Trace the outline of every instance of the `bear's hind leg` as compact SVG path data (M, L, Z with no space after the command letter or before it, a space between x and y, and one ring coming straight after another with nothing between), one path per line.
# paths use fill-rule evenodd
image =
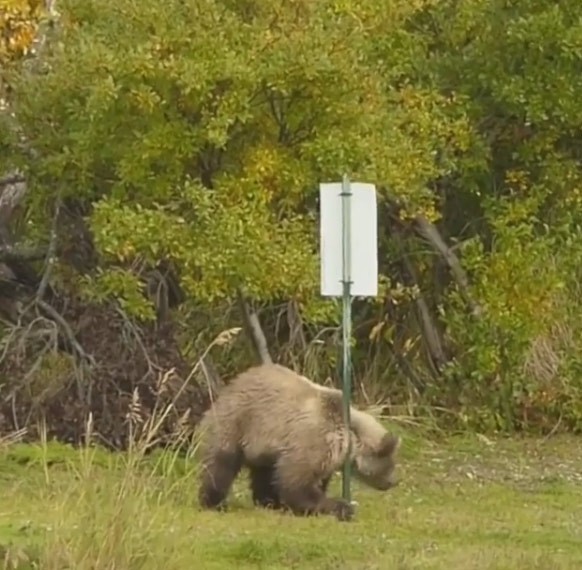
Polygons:
M221 509L225 508L225 501L234 480L238 474L242 466L242 455L239 450L218 450L213 453L208 455L202 466L203 471L201 485L199 491L199 503L203 508L212 509L212 508Z
M289 508L294 514L302 516L317 515L332 515L341 521L347 521L352 519L354 512L352 505L342 499L326 497L324 490L327 486L329 479L298 472L298 466L305 468L301 461L286 458L277 464L275 476L276 483L282 504Z
M253 466L249 467L250 473L250 484L252 493L253 501L256 505L267 508L278 509L281 507L280 501L277 489L275 485L274 477L275 473L274 465L268 465L266 466Z

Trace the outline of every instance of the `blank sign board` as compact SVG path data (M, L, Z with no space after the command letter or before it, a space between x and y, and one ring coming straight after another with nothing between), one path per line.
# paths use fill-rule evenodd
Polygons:
M349 184L351 189L350 204L350 223L351 229L350 238L351 246L350 251L351 263L350 271L352 296L376 296L378 287L377 230L377 215L376 190L374 184L353 182ZM342 278L342 182L338 183L320 183L320 244L321 266L321 293L325 296L342 296L343 291Z

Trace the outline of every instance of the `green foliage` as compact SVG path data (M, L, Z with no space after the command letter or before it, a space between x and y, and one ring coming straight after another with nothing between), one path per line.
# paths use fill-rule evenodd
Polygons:
M322 335L339 321L339 303L318 297L317 188L320 181L340 178L343 173L378 184L381 293L378 300L358 303L354 315L354 363L359 375L372 380L395 402L454 410L462 422L481 429L511 429L535 426L548 431L559 421L572 428L582 428L580 292L582 249L581 97L582 5L579 1L395 0L388 10L381 0L198 1L67 0L60 4L59 40L46 45L41 74L21 68L7 72L11 108L38 157L31 164L13 134L0 136L6 165L26 165L33 190L29 197L30 234L48 226L47 213L58 196L91 206L88 219L100 257L98 271L84 278L84 292L96 299L116 298L127 312L146 320L156 316L138 277L140 269L168 259L178 268L188 302L180 319L189 336L216 335L218 326L231 326L226 308L237 285L263 304L271 347L299 346L314 375L326 376L335 363L333 334ZM437 253L411 236L412 222L419 213L436 224L467 270L470 286L464 291L443 272ZM437 325L449 363L438 372L427 357L421 301ZM294 300L302 321L281 341L281 301ZM467 294L481 308L477 316L468 311Z
M155 310L153 304L143 295L144 285L134 274L117 267L113 267L98 271L94 277L86 277L80 281L83 285L82 292L86 299L95 302L103 302L112 298L116 300L122 309L144 321L151 321L155 319Z
M15 102L20 121L42 155L31 173L43 188L34 199L39 202L50 200L56 186L63 195L97 202L91 221L100 252L110 261L174 259L184 270L184 283L193 298L209 302L228 296L241 281L251 295L265 299L291 295L302 300L314 293L317 282L314 212L318 181L350 172L354 177L367 177L412 203L410 208L431 207L433 199L425 184L443 169L432 158L441 138L457 128L435 110L443 97L410 87L387 90L378 67L380 54L371 51L375 35L396 28L415 9L403 1L387 14L372 2L252 3L241 6L207 0L187 7L181 2L146 1L136 10L132 2L93 2L65 1L62 38L46 59L47 73L14 78Z
M437 45L437 71L430 74L441 85L454 85L465 101L475 124L479 124L490 161L486 171L469 179L459 163L460 176L453 183L455 204L466 203L469 192L478 194L483 222L473 221L472 237L463 245L463 264L470 271L474 294L485 311L478 320L466 314L458 294L452 291L445 318L458 352L453 374L459 381L463 411L473 425L485 423L488 427L513 428L535 423L550 428L564 415L572 425L580 425L579 367L580 333L578 301L581 224L579 202L581 175L579 150L572 137L581 126L582 104L575 94L581 84L578 69L582 44L581 7L578 2L515 2L510 4L465 2L459 10L452 10L453 3L444 2L430 11L435 49ZM465 223L456 211L451 213L449 224Z

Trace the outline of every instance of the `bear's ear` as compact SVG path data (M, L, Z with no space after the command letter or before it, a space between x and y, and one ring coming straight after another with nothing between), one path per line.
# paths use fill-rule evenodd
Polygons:
M387 434L383 437L378 454L381 457L388 457L393 455L397 451L400 446L401 442L401 438L399 436Z

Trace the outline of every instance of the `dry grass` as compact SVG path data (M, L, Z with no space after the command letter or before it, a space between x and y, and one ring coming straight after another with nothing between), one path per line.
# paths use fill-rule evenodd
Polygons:
M360 502L356 522L344 525L330 518L304 519L252 509L244 481L237 483L229 514L199 512L196 503L195 464L170 452L144 456L137 446L129 455L114 455L92 448L77 451L54 444L25 445L18 443L5 444L0 451L0 483L3 489L0 507L0 548L6 569L105 570L259 569L305 568L310 569L445 569L577 570L582 565L582 491L582 453L578 439L558 438L548 440L492 441L472 436L458 437L446 444L419 438L407 432L401 471L402 485L385 496L354 485L354 497ZM331 491L339 493L339 479Z

